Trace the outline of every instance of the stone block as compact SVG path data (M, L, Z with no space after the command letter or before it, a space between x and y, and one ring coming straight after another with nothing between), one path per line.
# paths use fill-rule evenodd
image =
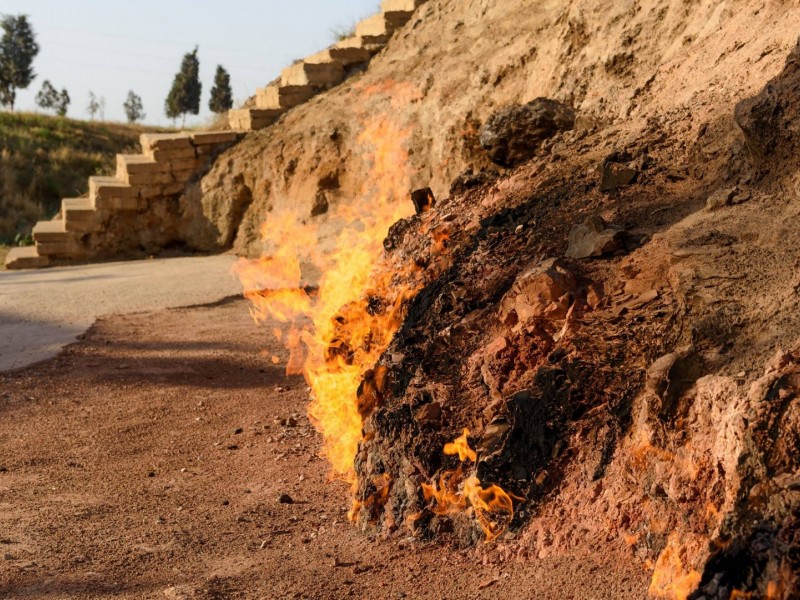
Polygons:
M85 250L79 242L74 239L64 241L56 242L36 243L36 249L37 253L42 256L64 258L84 258L87 254Z
M100 207L99 201L115 198L133 198L135 194L133 188L128 184L116 178L110 177L93 176L89 178L89 197L94 207Z
M165 171L163 172L140 173L128 174L125 180L126 182L133 186L145 186L160 185L172 182L171 171Z
M53 242L62 242L70 240L73 237L66 231L63 220L42 221L38 222L33 228L32 234L33 238L36 243Z
M281 86L310 86L325 89L339 84L344 78L344 72L343 65L337 61L329 60L325 62L312 62L304 61L288 67L281 72ZM316 55L315 61L321 59L320 55Z
M216 131L214 132L209 132L195 133L191 134L192 143L197 146L212 144L222 144L236 142L238 138L236 131Z
M390 24L386 19L383 13L379 13L358 23L356 27L356 35L361 38L366 45L381 44L385 44L391 36L393 30Z
M146 133L140 135L140 142L142 147L145 151L152 150L167 150L191 147L192 145L190 134L186 133L164 134L158 134Z
M274 84L263 88L259 89L257 93L256 103L258 108L262 110L274 110L289 109L304 103L314 96L317 92L312 86L281 86Z
M381 7L382 12L386 13L397 12L413 12L417 8L426 2L426 0L382 0Z
M170 172L188 170L197 170L198 166L198 160L194 158L189 158L185 159L179 159L173 160L168 163Z
M191 158L197 155L195 153L206 146L198 146L197 148L193 147L177 148L166 150L155 149L145 153L148 156L154 160L160 162L168 161L178 159Z
M165 193L163 192L164 186L162 185L150 185L146 186L140 186L138 189L138 198L146 200L162 196Z
M369 61L372 55L369 49L366 47L362 38L355 36L341 41L321 54L326 54L333 60L337 60L345 66L365 63Z
M88 198L75 198L73 199L63 199L61 207L61 218L67 223L70 221L86 221L95 219L100 215Z
M35 246L20 247L12 248L6 256L5 261L5 267L10 270L38 268L48 267L50 261L48 257L39 254Z

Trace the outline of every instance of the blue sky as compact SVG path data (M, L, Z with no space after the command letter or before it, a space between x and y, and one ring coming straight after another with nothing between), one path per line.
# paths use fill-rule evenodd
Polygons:
M210 115L207 105L216 65L221 64L230 71L235 100L242 101L277 76L292 61L327 47L333 39L331 28L347 27L378 10L379 0L346 0L342 2L327 0L232 0L228 2L203 0L0 0L0 14L27 14L35 29L41 50L34 64L37 78L28 89L19 92L17 110L36 110L34 98L44 80L49 79L57 89L67 88L72 100L68 115L77 118L89 118L86 109L90 90L106 99L106 120L124 120L122 105L130 89L142 96L146 114L145 123L170 125L163 113L164 100L184 54L199 45L203 97L200 117L187 119L187 124L207 121Z

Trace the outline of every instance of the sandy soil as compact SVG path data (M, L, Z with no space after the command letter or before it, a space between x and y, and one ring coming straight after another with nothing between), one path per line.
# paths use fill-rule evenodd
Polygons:
M633 557L578 557L556 554L543 560L516 559L513 539L462 549L408 539L372 540L346 521L348 493L345 483L329 481L327 464L318 456L320 440L304 413L308 391L302 379L288 378L261 353L282 353L250 319L244 301L234 300L215 305L102 319L78 342L51 361L0 378L0 598L489 598L494 597L580 599L645 598L649 575ZM278 502L281 494L289 494L293 503Z

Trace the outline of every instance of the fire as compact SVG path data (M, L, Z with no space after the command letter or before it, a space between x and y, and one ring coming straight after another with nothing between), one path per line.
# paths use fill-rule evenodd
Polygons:
M429 509L436 514L446 514L465 511L471 511L482 530L487 542L495 539L506 531L514 515L513 500L524 500L508 493L496 485L482 487L479 479L475 474L467 476L462 465L454 470L447 471L440 476L439 481L428 484L422 483L423 496L427 502L433 501L433 506ZM468 445L469 430L465 428L461 436L444 446L444 453L448 455L458 455L461 462L476 462L478 454Z
M700 582L701 574L692 568L686 568L682 557L683 551L678 533L674 531L668 538L667 545L658 557L649 589L649 593L654 597L669 600L686 600Z
M337 205L329 218L342 227L331 252L319 251L319 232L315 226L303 224L305 219L297 210L271 214L261 229L262 238L271 255L255 260L241 259L234 268L244 287L244 295L252 302L251 313L258 323L274 319L288 327L288 333L274 332L290 351L286 374L303 374L312 391L312 401L308 410L311 420L323 436L324 452L336 475L352 482L355 478L353 462L362 433L362 416L358 410L357 391L365 371L372 367L389 344L401 321L404 302L415 292L414 285L402 281L404 273L381 271L374 267L376 259L383 254L383 241L391 225L412 211L408 197L410 186L407 144L412 131L392 120L397 111L390 111L387 115L367 120L357 142L366 149L365 162L368 167L360 195L354 201ZM411 92L388 85L370 92L387 94L394 109L400 103L410 101ZM303 275L310 265L322 274L316 292L307 290Z

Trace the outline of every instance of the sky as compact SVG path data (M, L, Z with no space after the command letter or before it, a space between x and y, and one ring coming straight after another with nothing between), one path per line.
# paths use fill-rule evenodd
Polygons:
M208 102L216 68L220 63L229 71L235 102L241 102L278 76L282 68L331 44L334 38L332 30L352 27L357 21L378 11L379 0L291 0L287 1L267 0L159 0L0 0L0 14L27 14L35 31L40 48L34 67L37 77L28 89L19 91L16 109L22 111L39 111L34 99L44 80L48 80L59 90L66 88L71 98L68 116L88 120L89 92L106 99L105 120L124 121L123 103L130 89L142 98L146 115L143 122L154 125L172 125L164 114L164 102L184 54L198 46L203 93L200 115L187 118L187 126L209 122Z

